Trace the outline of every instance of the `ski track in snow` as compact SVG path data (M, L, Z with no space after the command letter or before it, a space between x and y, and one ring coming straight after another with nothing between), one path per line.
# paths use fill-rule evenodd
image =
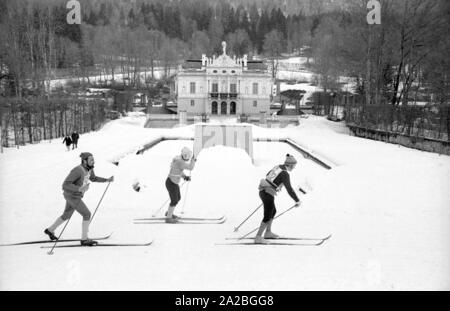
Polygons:
M0 211L0 244L45 238L42 231L62 213L64 206L61 185L70 170L80 162L78 156L81 151L91 151L96 159L95 171L98 176L115 178L104 198L91 225L90 236L96 236L115 231L108 241L120 243L154 241L150 247L57 249L52 257L37 245L0 247L0 290L432 290L449 290L449 221L450 157L350 136L344 125L313 116L302 120L301 126L281 129L267 129L253 126L253 137L290 138L337 165L332 170L325 170L283 143L254 143L254 162L243 150L220 146L203 150L193 171L184 208L184 216L215 216L225 214L228 221L220 225L133 225L133 218L150 217L168 197L164 184L171 160L184 146L193 147L193 141L164 141L141 155L135 154L144 144L161 136L194 136L194 125L170 129L144 129L144 115L134 114L111 122L98 131L81 135L78 150L68 152L60 139L17 148L7 148L0 156L1 184ZM257 189L259 181L272 166L282 163L287 152L294 154L299 163L291 175L292 184L297 191L299 185L309 192L305 195L298 192L303 204L274 221L273 231L288 236L320 236L332 233L332 238L319 247L259 246L221 246L214 243L224 242L226 237L238 237L257 227L262 219L262 208L236 232L232 232L260 203ZM93 182L83 200L93 213L107 184ZM81 217L75 213L62 237L79 237L81 230ZM276 198L278 214L294 204L284 189ZM175 212L180 215L186 194L184 186ZM138 179L142 186L140 193L133 191L131 184ZM119 167L111 164L112 159L120 159Z

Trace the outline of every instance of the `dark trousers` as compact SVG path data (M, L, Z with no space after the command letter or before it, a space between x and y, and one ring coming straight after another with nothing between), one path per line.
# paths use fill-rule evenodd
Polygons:
M270 195L265 191L263 190L259 192L259 195L263 203L264 209L264 215L263 222L266 223L274 218L274 217L276 213L276 209L274 201L274 196Z
M167 178L165 183L167 190L168 190L171 202L170 203L171 206L176 206L179 201L180 201L181 197L179 185L174 183L169 179L171 178Z

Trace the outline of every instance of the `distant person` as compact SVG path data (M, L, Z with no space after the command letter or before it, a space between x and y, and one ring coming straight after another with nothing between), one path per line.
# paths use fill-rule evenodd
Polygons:
M90 181L95 182L110 182L114 181L114 177L112 176L108 179L96 176L93 169L95 162L92 154L88 152L84 152L80 154L81 164L73 168L62 184L63 194L66 201L65 209L63 213L51 226L44 230L44 233L48 235L51 240L58 240L54 233L57 228L71 217L75 209L83 218L82 226L81 245L88 246L96 245L97 241L92 240L88 238L88 233L91 216L91 213L82 200L85 193L89 188Z
M72 144L72 140L70 135L68 134L67 134L64 139L63 142L64 143L66 144L67 150L68 151L70 151L70 145Z
M76 148L77 148L77 144L79 139L79 133L78 135L77 131L74 131L71 135L72 142L73 146L72 144L72 150Z
M181 198L179 184L181 178L188 182L191 180L190 176L184 175L184 170L191 170L194 168L196 160L195 157L192 157L192 152L189 148L185 147L181 150L181 155L175 156L171 163L170 171L165 183L167 189L169 193L170 199L170 204L166 213L166 223L173 223L177 222L178 216L173 214L175 208Z
M272 239L280 237L278 235L272 232L272 224L276 211L274 200L274 198L284 185L292 199L296 202L295 207L300 206L300 201L291 185L289 172L293 170L297 163L296 159L291 155L287 154L284 164L275 166L273 169L268 172L265 178L260 181L259 190L259 195L263 203L264 209L264 216L255 238L255 243L260 244L266 243L265 238L270 238ZM264 239L262 236L265 230Z

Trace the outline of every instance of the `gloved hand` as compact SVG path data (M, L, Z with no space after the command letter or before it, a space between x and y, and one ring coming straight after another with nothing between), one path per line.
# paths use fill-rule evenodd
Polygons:
M300 207L301 201L299 201L295 203L294 207L297 207L295 208Z
M112 176L106 180L109 182L113 182L114 180L114 176Z
M189 176L185 176L182 178L186 181L191 181L191 177Z

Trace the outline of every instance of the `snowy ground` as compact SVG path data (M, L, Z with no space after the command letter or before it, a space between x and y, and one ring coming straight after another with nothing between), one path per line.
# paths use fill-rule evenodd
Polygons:
M145 117L137 115L109 122L101 131L81 135L78 150L67 152L59 140L5 150L0 156L1 181L0 216L0 243L5 243L46 238L42 232L63 211L64 203L61 191L62 182L70 170L78 164L80 151L91 151L95 155L97 175L107 177L114 175L116 180L109 188L92 223L90 236L112 233L111 242L141 242L154 239L153 245L145 248L91 248L57 249L52 257L37 245L0 247L0 290L446 290L450 290L449 267L449 221L450 157L349 136L344 126L316 116L302 121L301 126L278 129L253 128L253 137L291 137L306 149L335 165L328 171L281 143L254 143L254 163L243 150L219 146L201 151L187 194L182 188L182 199L176 211L185 215L227 215L227 221L220 225L133 225L133 218L151 216L167 198L164 182L172 158L185 145L192 147L193 141L164 141L140 156L134 153L144 144L162 135L169 136L194 137L194 125L172 129L144 129ZM292 183L308 189L308 195L300 195L303 207L288 212L274 222L274 232L294 236L320 236L332 233L332 238L320 247L282 246L217 246L227 237L242 235L257 227L262 217L261 210L234 234L233 229L260 204L257 189L259 181L271 167L282 162L287 152L293 153L300 163L291 175ZM93 212L107 184L94 183L83 200ZM81 229L81 217L75 213L64 234L65 237L79 237ZM284 190L275 200L280 213L293 204ZM133 191L131 185L136 179L146 186L138 193ZM111 160L120 160L119 166L111 165Z
M57 87L62 87L68 83L79 80L78 78L65 78L61 79L54 79L50 81L50 88L53 89ZM89 77L90 83L98 82L102 82L109 81L113 78L111 74L103 74L101 75L94 75ZM164 74L164 68L160 67L155 67L153 73L155 79L161 79ZM127 74L123 73L116 73L114 76L114 81L117 83L122 83ZM141 71L139 74L142 83L145 83L145 78L151 78L151 71ZM171 74L175 73L177 68L171 68Z
M277 79L292 80L300 81L304 82L307 81L311 82L314 75L314 73L308 70L305 66L307 61L306 57L290 57L290 58L279 60L279 63L277 73Z
M279 68L277 72L277 79L295 81L298 83L290 84L284 82L280 84L280 91L293 90L303 90L306 92L301 101L300 105L305 105L308 101L314 92L320 92L324 89L319 85L313 85L313 81L315 78L316 74L306 68L307 57L290 57L286 59L280 60ZM343 83L340 90L351 93L355 92L356 84L353 78L347 77L340 77L339 82Z
M323 91L321 87L310 84L312 83L314 77L314 73L310 71L306 70L305 65L307 61L306 57L291 57L286 59L280 60L279 69L277 72L277 79L296 81L300 83L290 84L284 82L280 83L280 92L288 90L304 90L305 93L301 100L300 105L305 105L308 101L314 92L318 92Z

